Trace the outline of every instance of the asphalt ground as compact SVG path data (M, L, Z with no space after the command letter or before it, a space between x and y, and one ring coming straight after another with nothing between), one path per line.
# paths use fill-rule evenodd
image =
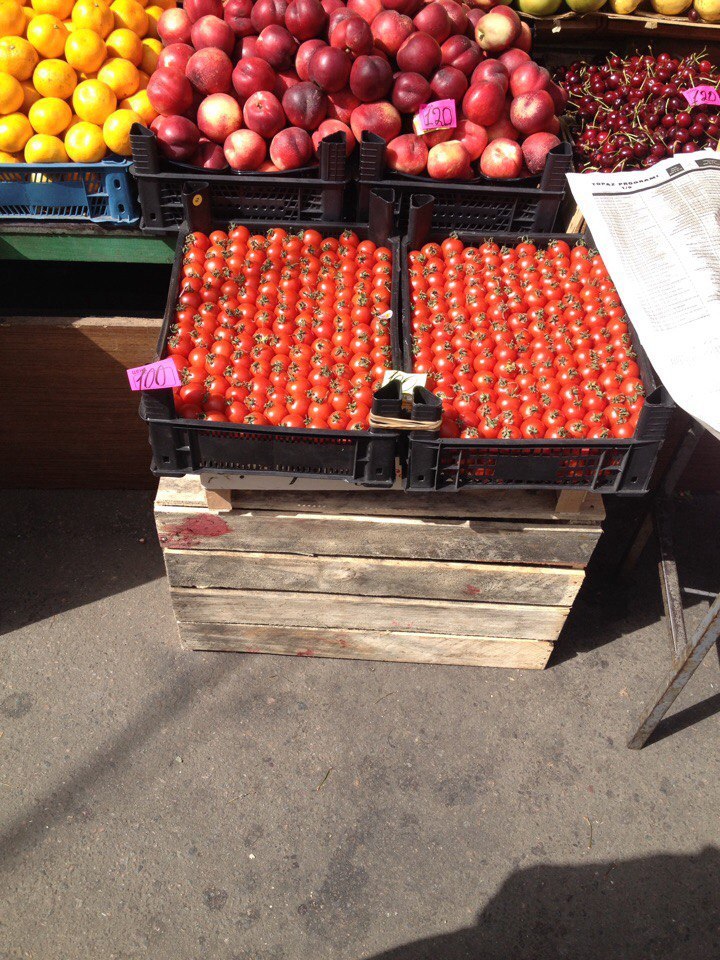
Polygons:
M558 960L716 960L720 954L720 818L718 814L720 671L711 651L656 740L639 753L624 746L641 702L660 682L667 644L652 550L647 551L631 580L622 586L587 583L546 672L180 652L148 493L6 491L3 496L0 709L0 960L198 960ZM706 590L720 587L720 499L698 498L681 502L678 526L684 582ZM690 596L689 620L696 623L705 604Z

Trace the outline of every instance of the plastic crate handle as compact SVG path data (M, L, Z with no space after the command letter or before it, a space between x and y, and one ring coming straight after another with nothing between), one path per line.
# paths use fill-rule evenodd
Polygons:
M407 233L406 240L409 248L416 248L423 244L431 231L434 207L434 197L429 194L413 194L410 198Z
M156 137L150 129L140 124L136 123L131 126L130 137L133 162L139 174L153 174L158 173L160 168L158 147Z
M346 167L347 153L346 148L347 142L346 133L339 131L326 137L320 142L319 155L319 171L320 179L324 181L344 181L346 177Z
M210 185L208 181L188 181L182 185L181 194L183 209L183 221L187 224L188 232L196 231L208 234L212 231L212 209Z

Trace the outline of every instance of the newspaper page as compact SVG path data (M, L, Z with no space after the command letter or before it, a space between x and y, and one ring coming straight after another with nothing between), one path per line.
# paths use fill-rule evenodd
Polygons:
M611 174L568 174L569 185L615 284L637 334L659 376L675 402L720 438L720 154L707 150L678 155L639 172Z

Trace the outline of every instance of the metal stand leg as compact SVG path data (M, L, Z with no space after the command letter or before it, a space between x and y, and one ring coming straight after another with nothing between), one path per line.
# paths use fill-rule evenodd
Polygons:
M639 749L643 747L677 697L683 689L707 653L720 637L720 595L718 595L700 626L687 645L685 653L678 662L674 662L672 672L660 688L653 705L642 714L638 728L635 733L628 742L628 748Z
M688 641L681 592L673 548L672 519L672 495L703 433L703 427L693 422L665 476L651 515L647 517L629 551L626 566L637 559L654 525L657 535L660 553L659 570L663 600L671 644L671 670L648 708L641 715L636 732L627 743L630 749L639 749L643 747L710 649L720 638L720 594L716 596L702 623Z

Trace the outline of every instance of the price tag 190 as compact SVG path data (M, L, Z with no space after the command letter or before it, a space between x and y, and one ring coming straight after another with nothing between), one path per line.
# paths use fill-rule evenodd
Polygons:
M682 92L682 94L688 102L690 106L705 105L720 106L720 91L714 87L707 85L702 85L694 87Z
M179 372L172 358L168 357L159 361L127 370L128 380L133 391L171 388L181 386L182 383Z
M457 126L457 116L455 99L445 99L432 102L421 106L413 121L414 127L417 134L421 135L435 130L452 129Z

